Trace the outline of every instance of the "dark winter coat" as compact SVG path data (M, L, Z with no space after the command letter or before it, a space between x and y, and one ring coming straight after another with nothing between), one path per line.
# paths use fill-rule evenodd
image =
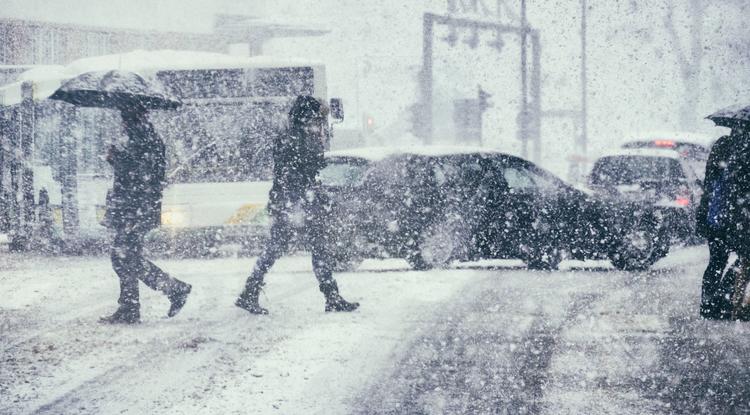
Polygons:
M744 132L737 135L730 159L728 164L730 189L729 204L731 223L728 230L728 244L730 249L745 257L750 256L750 132Z
M696 213L696 233L701 236L713 239L722 239L726 238L724 230L720 230L712 229L708 223L708 211L714 183L719 180L727 167L731 156L735 146L735 136L729 135L720 138L712 145L707 162L703 186L703 192Z
M324 143L320 137L306 135L301 128L292 127L285 133L281 134L274 139L273 149L274 175L272 188L269 195L269 210L271 214L286 211L299 202L306 206L319 205L323 202L324 197L318 181L318 174L326 165L324 154Z
M144 118L133 120L124 120L124 127L129 140L124 148L112 147L108 159L114 170L114 184L109 197L107 209L108 225L115 229L136 229L144 232L160 226L162 193L165 185L166 159L164 143L156 134L151 123Z

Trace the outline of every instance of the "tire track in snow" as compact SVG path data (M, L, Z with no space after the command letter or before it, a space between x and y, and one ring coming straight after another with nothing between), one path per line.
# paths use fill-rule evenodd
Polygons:
M580 319L562 333L554 360L553 375L547 389L545 413L615 413L620 414L719 413L723 411L706 411L699 405L686 409L696 401L707 402L710 398L711 392L706 396L694 395L678 398L670 397L667 391L674 390L675 382L685 377L679 370L669 374L664 374L676 360L681 362L692 353L700 357L723 356L727 351L690 348L688 353L675 353L674 342L669 341L669 329L675 316L680 316L681 325L688 322L686 330L697 337L705 337L704 324L697 317L700 289L700 280L706 255L699 248L690 247L676 250L649 271L621 275L621 282L603 287L608 298L595 304L592 310L583 310ZM694 382L692 392L713 389L706 383ZM711 370L688 368L687 372L702 372L710 377ZM662 347L667 360L659 362Z
M522 289L509 295L508 290L500 292L494 280L489 278L471 289L454 297L449 303L455 304L423 331L424 335L412 344L410 350L397 366L393 374L382 379L363 395L358 414L481 413L536 414L543 412L544 389L548 381L550 364L556 348L556 342L563 330L575 322L578 317L604 298L605 294L596 292L572 293L570 301L561 314L547 312L540 308L520 312L506 298L525 298ZM633 279L625 278L612 283L623 286L632 285ZM520 327L504 327L503 321Z

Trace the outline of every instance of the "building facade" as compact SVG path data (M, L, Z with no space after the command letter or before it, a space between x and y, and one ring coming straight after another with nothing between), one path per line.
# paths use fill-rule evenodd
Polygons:
M231 45L244 44L249 55L261 54L263 44L269 39L281 37L321 36L329 31L267 22L249 16L227 15L216 15L214 19L214 32L208 33L142 31L14 19L0 18L0 70L5 66L50 65L56 64L63 65L80 58L126 52L138 49L150 50L163 49L188 50L227 53Z
M11 19L0 19L0 65L42 65L65 64L79 58L125 52L137 49L186 49L204 51L225 52L230 39L224 35L165 32L147 32L43 22Z

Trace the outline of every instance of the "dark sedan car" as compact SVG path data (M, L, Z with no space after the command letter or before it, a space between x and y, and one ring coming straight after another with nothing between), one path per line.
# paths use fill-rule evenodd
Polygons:
M355 266L364 257L404 257L416 270L445 266L454 260L463 261L490 258L519 258L535 269L554 269L565 255L577 259L610 258L616 267L623 269L646 268L665 254L667 249L661 241L658 224L651 222L649 213L631 204L611 204L572 187L532 163L517 157L485 149L442 147L424 147L411 149L363 149L328 153L329 165L320 175L332 198L334 213L330 231L335 237L337 258L342 269Z

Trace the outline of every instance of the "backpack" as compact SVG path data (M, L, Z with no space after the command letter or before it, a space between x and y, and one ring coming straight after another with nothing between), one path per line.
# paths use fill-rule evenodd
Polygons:
M730 188L728 168L725 168L719 177L711 183L709 200L707 212L707 225L713 230L725 229L729 223L730 210L729 201L729 194Z

